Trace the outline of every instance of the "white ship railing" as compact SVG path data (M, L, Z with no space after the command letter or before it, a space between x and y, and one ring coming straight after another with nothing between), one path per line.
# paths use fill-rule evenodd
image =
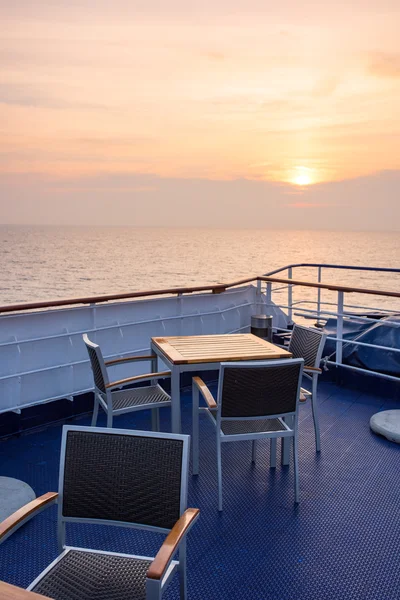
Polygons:
M157 336L244 332L250 330L251 315L258 313L272 314L274 329L285 330L295 316L322 319L329 316L337 317L337 334L333 339L336 345L335 361L327 357L328 364L377 375L399 381L397 377L343 364L342 353L344 344L356 344L384 351L400 352L400 349L343 339L343 321L351 317L348 308L364 308L359 304L345 304L345 294L359 294L373 296L399 303L400 292L342 286L322 282L322 270L330 268L369 270L399 273L398 269L376 269L330 265L303 265L290 265L265 276L257 276L226 284L157 290L11 305L0 307L0 413L10 411L19 412L22 408L62 398L71 398L92 389L92 379L85 347L82 341L82 333L87 333L100 344L107 358L120 357L149 350L150 337ZM293 279L294 270L305 267L317 268L318 282ZM294 300L293 289L313 289L317 291L316 310L311 299ZM117 379L135 374L131 366L115 366ZM322 302L322 293L337 294L336 304L330 301ZM385 310L387 315L400 313L400 306ZM289 273L287 278L276 276L285 269ZM287 299L282 303L282 292L287 289ZM370 324L375 319L367 319Z
M326 339L334 342L336 349L332 356L325 356L325 364L335 366L371 375L372 374L389 380L400 381L399 377L343 363L343 348L348 345L367 347L372 349L393 352L399 356L400 367L400 349L376 344L366 343L358 340L359 333L352 339L343 339L343 328L345 320L349 321L354 320L372 325L378 323L383 326L400 328L400 322L390 319L391 315L400 315L400 292L390 292L374 289L359 288L323 283L323 272L332 271L343 271L349 273L353 271L367 272L373 274L383 274L400 275L400 269L314 263L296 263L266 273L264 277L259 279L259 286L264 279L265 285L266 309L270 304L280 308L288 314L288 325L293 324L293 317L315 320L317 326L329 318L333 318L337 320L336 336L330 336ZM378 296L395 304L391 309L382 305L378 307L364 303L352 304L345 303L345 295L352 294ZM294 301L293 296L293 289L297 287L313 287L317 295L316 300L302 299ZM298 282L295 278L295 271L304 270L314 272L316 281ZM332 295L336 293L336 302L330 301L323 301L323 294L328 292ZM363 316L362 312L370 314L376 312L385 317L385 319ZM276 297L281 296L285 290L288 297L284 303ZM287 279L277 279L276 275L287 272ZM285 284L277 287L272 285L274 281ZM357 309L360 313L356 314L348 309ZM396 282L400 286L400 276ZM306 308L312 305L316 308ZM330 359L335 355L335 360Z
M258 312L261 300L254 285L242 285L237 286L209 286L193 288L181 288L126 294L51 301L0 307L0 413L10 411L19 412L24 408L57 399L73 397L92 390L93 381L86 349L82 341L82 333L88 333L89 337L100 344L107 359L149 352L151 337L186 334L197 335L213 333L233 333L250 331L251 314ZM115 367L115 374L118 379L139 373L140 366L126 365ZM275 320L285 327L287 317L277 308L274 312Z

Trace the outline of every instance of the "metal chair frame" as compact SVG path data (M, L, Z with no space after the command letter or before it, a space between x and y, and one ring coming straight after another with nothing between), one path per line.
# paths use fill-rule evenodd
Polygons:
M193 379L193 433L192 440L193 458L193 475L197 475L199 471L199 412L205 412L213 423L216 429L218 488L218 510L222 511L223 500L222 495L222 470L221 449L222 443L248 440L252 440L252 460L255 461L256 441L262 439L271 439L271 445L278 438L293 437L293 442L295 485L295 503L299 502L298 444L298 411L304 360L300 359L283 359L277 360L221 363L219 377L218 391L216 403L208 387L198 378ZM244 369L253 368L266 369L276 367L284 368L294 363L299 364L299 374L294 411L251 417L244 417L239 415L235 417L222 417L222 404L225 368ZM222 421L245 421L264 420L267 419L278 419L282 428L278 431L269 431L263 432L225 435L221 429ZM199 407L199 391L209 406L205 407ZM217 414L214 418L212 411ZM272 446L271 448L271 460L272 458ZM202 382L200 387L198 381Z
M162 378L166 378L171 376L170 371L158 372L154 372L123 379L118 381L110 382L107 371L107 367L111 367L120 364L125 364L129 362L150 361L152 366L152 372L157 368L157 356L154 354L143 356L139 355L105 361L102 354L100 346L90 340L87 334L83 334L83 340L88 350L90 358L90 349L94 351L98 362L103 383L104 390L101 390L96 384L96 377L93 368L92 359L90 360L94 378L94 392L95 396L92 422L92 426L96 426L98 416L99 406L103 408L107 415L107 427L112 427L113 423L113 417L123 414L140 410L151 409L152 413L152 431L159 431L160 427L159 412L159 408L166 406L171 406L171 397L161 387L157 381ZM126 385L149 381L154 385L165 395L170 399L163 402L150 402L137 405L132 405L119 409L113 409L113 397L121 393L121 387ZM133 391L146 390L146 386L138 387ZM125 389L122 393L126 393Z

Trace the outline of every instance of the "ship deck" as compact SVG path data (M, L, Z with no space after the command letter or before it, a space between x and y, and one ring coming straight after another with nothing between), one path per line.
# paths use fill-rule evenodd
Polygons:
M327 381L320 381L319 392L322 453L316 455L310 403L301 405L299 429L300 504L295 506L292 466L269 469L269 444L260 442L256 464L252 464L250 442L223 445L224 512L219 515L217 506L216 451L212 425L205 417L201 418L200 475L189 480L189 506L200 507L201 516L188 538L188 595L190 599L302 600L359 599L395 600L400 598L399 542L400 538L400 446L373 434L369 427L369 419L376 411L398 407L398 400L344 388ZM22 479L31 485L38 495L50 491L57 491L61 428L61 424L57 424L0 442L1 475ZM56 508L52 507L40 514L20 529L0 547L0 579L25 588L57 554L56 535ZM110 527L75 525L69 532L67 543L122 552L135 552L154 555L160 544L160 536ZM150 415L137 413L115 418L115 426L122 428L150 429ZM191 404L189 391L183 394L183 431L189 433L191 428ZM168 432L170 423L168 410L162 408L161 429ZM179 597L177 581L173 582L164 597L170 599ZM74 424L89 425L90 417L86 416L73 420ZM98 425L105 425L105 417L101 415Z

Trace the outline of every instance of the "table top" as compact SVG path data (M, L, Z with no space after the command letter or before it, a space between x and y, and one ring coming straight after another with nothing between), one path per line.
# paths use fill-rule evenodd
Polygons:
M252 334L225 334L221 335L180 336L164 337L152 337L152 343L174 364L218 363L228 361L242 361L291 358L293 354Z

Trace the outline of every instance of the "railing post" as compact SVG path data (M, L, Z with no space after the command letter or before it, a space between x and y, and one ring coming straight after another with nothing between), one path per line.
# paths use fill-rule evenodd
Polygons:
M321 288L317 288L317 321L318 325L320 323L321 309ZM320 265L318 268L318 283L321 283L322 279L322 268Z
M178 292L177 296L178 310L178 314L181 318L179 320L179 335L183 335L183 309L182 305L183 299L183 294Z
M338 291L337 317L337 326L336 357L336 363L341 364L342 362L342 352L343 342L341 341L343 338L343 323L344 301L344 291Z
M266 310L265 314L269 314L268 313L267 307L271 307L272 305L272 284L271 282L267 282L266 289Z
M97 307L96 303L90 303L89 305L91 321L92 328L94 341L96 342L96 305Z
M261 280L257 280L256 299L256 313L259 314L264 312L266 315L266 303L263 302L262 293L262 282Z
M288 287L288 325L291 325L293 321L292 322L293 308L293 301L292 288L293 286L289 284ZM288 267L288 279L292 280L292 267Z

